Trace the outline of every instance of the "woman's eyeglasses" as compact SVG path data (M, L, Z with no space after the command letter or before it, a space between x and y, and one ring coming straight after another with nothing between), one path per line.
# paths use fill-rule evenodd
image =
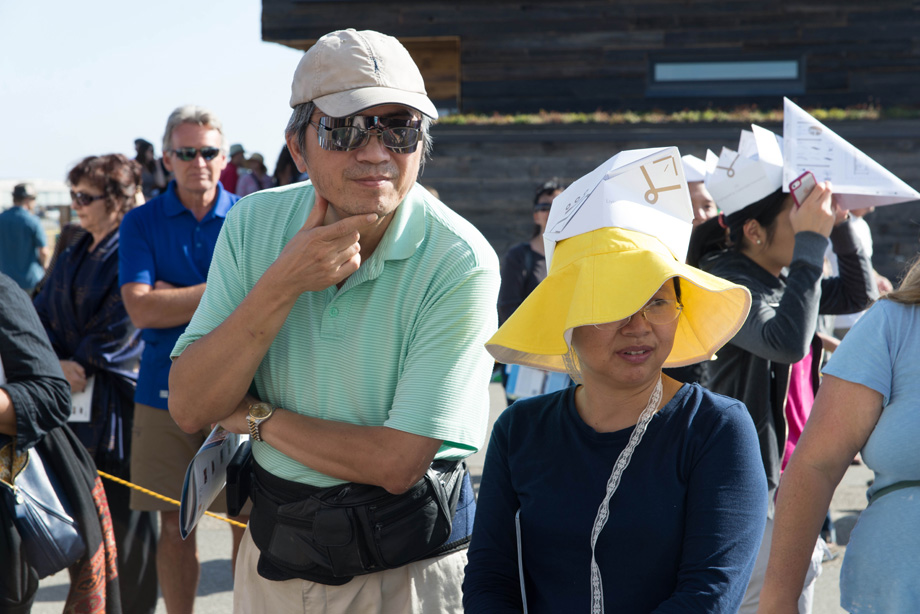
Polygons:
M656 299L651 301L636 313L624 319L600 324L594 324L595 328L606 331L617 330L627 325L636 314L641 314L649 323L660 325L667 324L674 321L681 313L683 306L675 299Z
M216 147L203 147L199 149L192 147L182 147L168 150L181 160L186 162L194 160L197 156L199 152L205 161L210 161L217 157L220 152L220 149Z
M70 196L74 205L80 207L85 207L97 200L105 199L105 195L93 195L82 192L75 192L71 189Z
M319 145L326 151L349 151L364 147L369 141L373 129L381 139L384 146L395 153L406 154L415 152L419 143L422 121L418 119L399 117L387 117L354 115L349 117L337 118L325 116L319 119L318 123L309 122L317 129Z

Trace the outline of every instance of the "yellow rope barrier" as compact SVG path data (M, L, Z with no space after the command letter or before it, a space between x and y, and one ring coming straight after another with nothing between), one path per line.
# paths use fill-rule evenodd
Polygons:
M97 470L98 474L103 477L156 498L180 507L180 501L167 497L132 483L99 470ZM204 514L238 527L246 529L246 524L235 521L223 516L205 510Z

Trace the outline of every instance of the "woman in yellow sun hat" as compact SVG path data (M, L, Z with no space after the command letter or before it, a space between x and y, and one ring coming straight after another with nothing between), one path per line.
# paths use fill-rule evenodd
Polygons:
M496 421L488 449L464 585L466 611L515 612L637 612L734 612L740 603L755 561L767 506L765 481L754 425L741 402L712 394L697 384L684 385L662 374L662 366L680 366L707 359L734 335L747 315L751 298L746 289L683 264L693 211L676 148L623 152L578 181L554 202L545 236L549 275L486 344L496 360L569 373L579 386L517 402Z

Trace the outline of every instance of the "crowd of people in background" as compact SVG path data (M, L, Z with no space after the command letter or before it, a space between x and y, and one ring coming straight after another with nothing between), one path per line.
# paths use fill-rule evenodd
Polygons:
M53 251L34 209L37 193L28 182L13 187L13 207L0 214L0 462L10 453L4 481L15 472L15 453L35 448L66 481L88 549L73 571L68 607L96 612L155 612L159 591L169 612L192 612L201 574L195 532L182 539L175 505L96 475L96 469L178 500L187 467L215 423L252 438L253 492L231 530L236 612L285 611L309 598L336 612L563 611L809 613L826 548L828 507L834 488L858 453L877 476L840 580L848 611L920 612L915 576L919 538L909 528L920 471L912 445L920 423L911 412L919 379L920 268L914 264L899 289L874 271L865 210L845 211L823 181L800 203L785 191L766 154L752 158L769 179L735 191L720 191L711 165L684 155L681 189L662 193L660 206L687 228L683 244L644 202L630 202L631 215L604 217L566 201L567 185L557 177L534 187L531 235L498 259L480 232L415 180L431 149L430 124L438 117L416 66L398 40L375 32L347 30L324 36L303 58L293 78L291 119L272 174L262 154L228 142L221 120L203 106L179 106L167 119L159 158L153 143L138 137L133 159L121 154L89 155L66 172L75 221L61 229ZM478 507L463 459L485 443L489 372L506 364L568 376L528 398L513 393L490 441ZM0 573L0 611L29 612L40 579L25 557L16 555ZM403 513L432 530L421 536L375 509L404 509L407 495L428 502ZM614 184L642 153L626 152L610 173L610 203L633 198ZM578 233L551 240L546 226L572 210L583 219ZM0 552L19 552L20 536L4 516ZM70 417L71 398L89 397L90 415ZM821 328L821 316L861 314L852 320ZM227 514L227 501L220 496L211 510ZM375 545L351 536L376 531Z

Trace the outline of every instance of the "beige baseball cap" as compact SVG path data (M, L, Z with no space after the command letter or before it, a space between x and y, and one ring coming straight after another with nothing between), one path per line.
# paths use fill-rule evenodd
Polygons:
M422 75L407 50L396 38L369 30L359 31L348 29L333 32L321 37L302 57L295 72L292 84L291 107L311 101L324 113L332 117L344 117L378 105L397 104L408 106L434 119L438 116L437 110L427 95Z

